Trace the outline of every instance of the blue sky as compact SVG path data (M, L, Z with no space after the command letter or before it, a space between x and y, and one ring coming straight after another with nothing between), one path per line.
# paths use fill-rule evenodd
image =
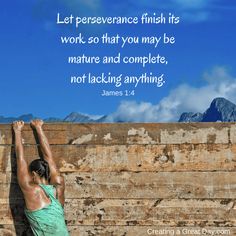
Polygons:
M27 113L31 113L42 118L49 117L64 117L72 111L95 115L110 114L110 121L122 119L126 121L163 121L168 122L177 120L180 114L185 111L202 112L208 107L212 99L219 96L223 96L236 103L236 62L235 58L236 46L235 18L236 8L236 1L216 0L138 0L122 0L118 1L98 0L31 0L24 2L16 0L1 2L0 23L1 27L0 44L0 78L1 82L0 91L2 98L0 102L0 115L9 116L16 116ZM140 85L135 90L135 96L127 97L102 97L100 94L103 88L107 90L117 90L114 86L90 85L73 85L69 83L71 74L82 74L88 72L98 74L102 72L107 72L139 75L144 72L165 73L166 79L165 85L161 88L151 85ZM164 12L179 15L181 20L178 25L141 25L129 26L87 25L76 29L71 26L62 26L56 25L56 16L59 11L61 15L90 16L139 16L146 11L150 14ZM175 35L176 39L175 45L155 48L151 46L132 46L121 49L116 45L107 46L101 45L97 46L65 45L60 44L60 36L71 35L75 36L81 33L87 37L94 35L100 35L106 32L112 34L119 34L125 36L160 35L166 33ZM119 51L125 55L144 55L148 53L165 55L168 59L168 66L154 65L149 65L144 69L139 66L129 65L70 65L66 63L68 56L85 54L102 56L115 54ZM132 86L122 88L131 90Z

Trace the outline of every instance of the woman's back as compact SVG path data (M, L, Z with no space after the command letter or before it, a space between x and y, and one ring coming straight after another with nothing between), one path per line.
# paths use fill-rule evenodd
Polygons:
M61 204L55 196L55 188L53 185L49 185L39 184L39 186L43 189L45 193L50 199L51 203L45 207L41 209L32 211L25 208L25 212L26 216L27 217L34 235L41 236L50 236L54 235L61 236L65 236L69 235L65 224L64 216L64 212L63 208Z

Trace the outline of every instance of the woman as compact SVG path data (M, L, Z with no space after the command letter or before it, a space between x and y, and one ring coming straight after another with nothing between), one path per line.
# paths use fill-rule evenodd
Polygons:
M15 147L17 162L17 177L19 185L23 193L26 205L25 210L26 217L27 217L34 235L39 236L65 236L69 235L65 223L63 205L64 207L64 192L65 188L64 179L60 174L53 159L49 144L42 128L43 122L42 120L31 121L31 125L36 131L39 141L41 150L43 155L43 159L37 159L32 162L29 167L24 157L24 153L22 141L22 136L21 132L24 125L24 121L17 121L13 123L13 128L15 136Z

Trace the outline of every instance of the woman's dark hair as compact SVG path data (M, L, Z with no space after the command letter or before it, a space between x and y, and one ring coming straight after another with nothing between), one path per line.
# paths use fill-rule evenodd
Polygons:
M49 166L47 161L41 159L38 159L34 160L30 163L29 168L29 169L31 172L35 171L40 177L44 177L47 180L49 180L50 176L50 171Z

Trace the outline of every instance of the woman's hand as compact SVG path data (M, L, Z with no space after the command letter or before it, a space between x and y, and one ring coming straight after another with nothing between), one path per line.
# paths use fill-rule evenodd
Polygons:
M13 129L16 133L16 131L20 131L21 132L24 126L24 121L14 121L13 124Z
M36 120L32 120L30 123L32 127L36 129L37 128L41 128L42 127L44 123L43 120L37 119Z

